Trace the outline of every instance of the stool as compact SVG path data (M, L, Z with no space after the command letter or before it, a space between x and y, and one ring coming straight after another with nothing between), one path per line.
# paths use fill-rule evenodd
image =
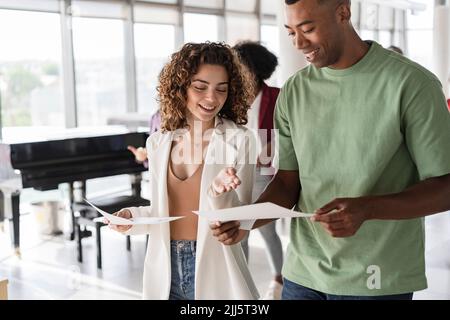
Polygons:
M80 213L75 218L75 224L78 253L78 261L83 262L82 245L82 239L91 235L90 231L86 230L86 226L93 226L95 229L97 260L97 268L102 269L101 235L100 231L102 227L107 225L102 222L103 219L100 213L86 203L78 202L74 202L72 205L72 211ZM116 212L123 208L129 207L146 206L150 205L150 201L142 198L139 196L133 195L131 196L119 196L90 202L100 209L110 213ZM126 236L126 247L129 252L131 249L131 245L130 236ZM84 230L81 229L81 226L85 226Z

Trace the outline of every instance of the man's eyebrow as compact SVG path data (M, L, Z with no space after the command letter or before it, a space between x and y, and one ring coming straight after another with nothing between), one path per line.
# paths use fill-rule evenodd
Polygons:
M311 20L307 20L302 22L301 22L294 27L297 28L298 28L308 24L314 23L315 22ZM283 25L286 27L284 28L288 28L291 29L291 27L287 25Z

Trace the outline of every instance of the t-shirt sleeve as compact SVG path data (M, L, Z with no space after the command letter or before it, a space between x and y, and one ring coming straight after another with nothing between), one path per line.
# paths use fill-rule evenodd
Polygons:
M281 170L298 170L298 163L293 144L291 133L291 129L289 116L287 112L287 108L288 106L286 96L286 89L283 88L279 94L275 108L274 125L276 132L276 144L275 142L276 149L274 163L275 167Z
M431 81L419 91L415 92L407 102L403 111L402 122L406 143L411 156L417 167L420 179L423 180L432 177L441 176L450 173L450 114L447 109L444 95L439 81Z

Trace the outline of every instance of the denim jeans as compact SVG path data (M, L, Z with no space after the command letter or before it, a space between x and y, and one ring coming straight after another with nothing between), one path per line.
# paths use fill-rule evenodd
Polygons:
M336 295L328 294L308 288L290 281L284 278L283 283L282 300L412 300L413 293L409 293L392 295L368 296L358 296Z
M192 240L171 240L171 288L169 298L169 300L195 300L195 267L196 245L196 241Z

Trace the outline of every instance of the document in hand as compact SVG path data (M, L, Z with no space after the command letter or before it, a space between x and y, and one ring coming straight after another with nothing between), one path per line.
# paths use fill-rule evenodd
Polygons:
M223 221L221 222L237 220L241 221L246 220L268 219L283 218L307 218L314 215L311 213L304 213L288 209L266 201L265 203L261 203L231 208L209 211L193 211L198 215L206 218L211 221Z
M184 218L184 216L174 217L139 217L128 219L116 216L108 213L100 209L85 199L86 204L87 203L91 206L103 216L110 221L111 224L118 225L131 225L154 224L159 224L168 222Z

